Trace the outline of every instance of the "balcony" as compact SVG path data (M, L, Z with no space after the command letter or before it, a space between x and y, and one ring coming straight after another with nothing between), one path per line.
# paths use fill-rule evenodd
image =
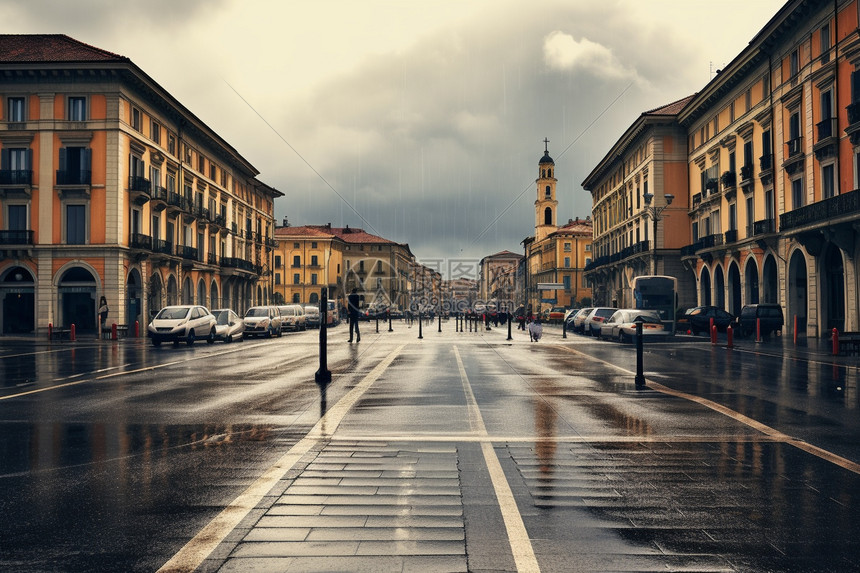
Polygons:
M783 162L782 166L789 175L796 173L803 170L805 155L803 152L802 141L802 137L797 137L786 142L786 160Z
M152 186L150 180L144 178L139 176L130 176L128 182L128 191L133 202L139 205L142 205L149 201L151 197L151 190Z
M738 232L735 228L734 230L730 230L725 232L724 237L724 243L729 244L737 242L738 238Z
M167 199L167 206L168 214L175 214L179 212L187 209L185 198L181 195L177 193L173 192L168 192Z
M775 219L766 219L764 220L756 221L753 226L753 234L754 236L767 234L771 234L775 232Z
M786 142L786 153L788 158L792 158L801 154L802 154L802 137L796 137Z
M0 172L0 185L5 186L28 186L32 184L32 170L16 170L2 169Z
M0 232L0 245L34 245L34 230L4 230Z
M697 193L692 196L692 209L694 210L699 207L702 201L702 195L701 193Z
M139 233L132 233L130 237L129 244L130 248L135 249L151 251L152 249L152 239L150 236Z
M78 170L74 171L68 170L56 170L56 186L87 186L91 185L91 171L87 170Z
M828 118L816 124L818 138L813 147L813 151L819 161L836 155L838 142L837 133L837 118Z
M816 126L819 142L828 138L835 137L837 131L836 122L836 118L830 118L819 122Z
M233 257L222 257L221 262L221 267L234 268L245 271L250 273L261 274L261 267L250 262L244 259Z
M159 239L154 239L152 251L155 253L173 256L173 243L165 240Z
M726 171L720 176L720 181L723 185L723 189L726 190L736 187L736 174L731 171Z
M724 234L713 234L701 238L700 242L701 246L700 249L707 249L716 247L724 245Z
M846 106L849 126L853 126L856 124L860 123L860 102L854 102Z
M753 179L753 165L745 165L740 168L740 172L741 184L743 185L744 183Z
M682 258L691 257L695 256L697 251L701 250L703 248L701 239L690 245L681 248L680 255Z
M183 245L178 247L178 253L183 259L196 261L198 258L198 250L199 249Z
M760 169L763 172L768 172L772 171L773 167L773 154L766 154L759 157Z
M787 231L816 224L829 224L832 220L842 216L857 214L860 210L860 190L855 190L850 192L817 202L786 213L780 216L780 230Z
M168 195L167 189L156 185L152 187L151 202L151 208L158 212L163 211L167 207Z
M211 252L207 254L207 263L210 265L217 265L217 255L214 253L212 253Z

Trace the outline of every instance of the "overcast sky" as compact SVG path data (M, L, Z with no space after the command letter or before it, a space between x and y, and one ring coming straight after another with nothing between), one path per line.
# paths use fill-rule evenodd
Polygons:
M715 70L733 59L785 2L778 0L722 0L718 3L695 0L307 0L150 0L142 3L111 0L0 0L0 19L4 33L61 33L129 58L232 145L260 171L260 179L286 194L274 207L278 222L287 216L291 225L322 224L357 227L408 245L420 260L478 258L503 250L522 252L521 240L534 233L535 180L546 137L556 168L560 223L590 214L591 198L580 183L639 113L677 100L703 88Z

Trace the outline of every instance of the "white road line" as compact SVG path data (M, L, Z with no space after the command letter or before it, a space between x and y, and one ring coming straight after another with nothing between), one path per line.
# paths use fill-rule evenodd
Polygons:
M188 573L194 571L206 558L247 515L260 501L320 439L330 436L337 428L346 414L390 365L406 345L401 345L396 348L363 378L361 382L352 389L331 408L304 437L231 503L226 507L176 554L157 571L157 573Z
M514 497L492 444L488 442L482 442L481 447L506 528L509 542L518 572L539 572L540 570L530 539ZM482 436L489 436L470 384L457 345L453 347L469 409L470 428L477 430Z
M88 378L62 384L49 386L15 394L11 394L6 396L0 396L0 401L7 400L68 387L107 379L126 375L155 370L175 365L184 363L247 350L249 347L243 344L242 348L238 348L206 354L199 355L189 358L140 368L132 370L118 372L95 377ZM66 380L76 376L94 373L93 371L67 377ZM105 369L94 371L101 372Z
M649 388L653 390L697 403L729 417L781 442L787 443L799 449L852 472L860 475L860 464L854 462L802 440L796 439L747 416L720 404L704 398L669 388L661 384L646 379ZM563 346L553 346L566 351L582 355L587 359L603 363L627 374L635 376L635 372L626 369L612 363Z

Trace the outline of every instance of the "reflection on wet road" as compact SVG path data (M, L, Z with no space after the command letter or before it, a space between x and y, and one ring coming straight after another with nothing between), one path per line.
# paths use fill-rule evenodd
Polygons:
M167 563L198 564L202 570L444 570L637 571L646 570L749 571L844 571L860 569L860 516L856 511L860 481L858 369L852 364L798 354L786 357L772 348L716 348L700 343L650 346L646 353L647 390L634 389L632 349L579 337L563 340L549 328L540 344L529 344L524 334L509 343L501 329L478 334L425 331L422 342L405 326L391 333L365 335L360 346L336 340L344 331L330 332L329 359L334 381L324 388L313 382L318 362L313 332L265 342L155 349L134 341L48 348L3 348L0 413L0 508L7 517L0 568L24 571L154 571Z

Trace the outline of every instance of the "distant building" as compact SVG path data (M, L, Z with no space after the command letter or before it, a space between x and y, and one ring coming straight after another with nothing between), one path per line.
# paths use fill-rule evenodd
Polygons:
M363 307L378 306L393 306L400 309L408 308L414 258L407 244L401 244L367 232L362 229L346 227L340 228L327 225L285 226L276 228L275 279L274 292L279 293L286 302L317 303L323 286L328 287L328 298L345 305L345 297L353 288L357 289Z
M167 304L192 303L215 307L230 307L241 313L248 306L270 300L271 257L274 245L274 199L283 194L256 179L259 172L236 150L129 59L60 35L0 35L0 102L0 330L3 334L44 332L50 322L57 328L74 324L79 332L96 332L98 300L104 295L109 307L108 323L145 326L152 314Z
M516 294L516 269L524 256L510 251L504 251L485 257L479 263L479 278L478 282L479 288L478 298L484 302L494 301L499 303L503 303L512 310L516 308L515 304Z
M522 240L525 254L522 285L523 303L536 314L543 310L554 306L577 307L582 300L591 301L592 289L586 282L583 272L585 267L591 260L592 236L592 221L588 218L571 220L560 229L557 224L557 211L555 165L545 146L545 153L539 162L535 206L535 235ZM539 290L538 285L542 283L560 284L561 288L550 290ZM514 274L520 273L518 268Z

